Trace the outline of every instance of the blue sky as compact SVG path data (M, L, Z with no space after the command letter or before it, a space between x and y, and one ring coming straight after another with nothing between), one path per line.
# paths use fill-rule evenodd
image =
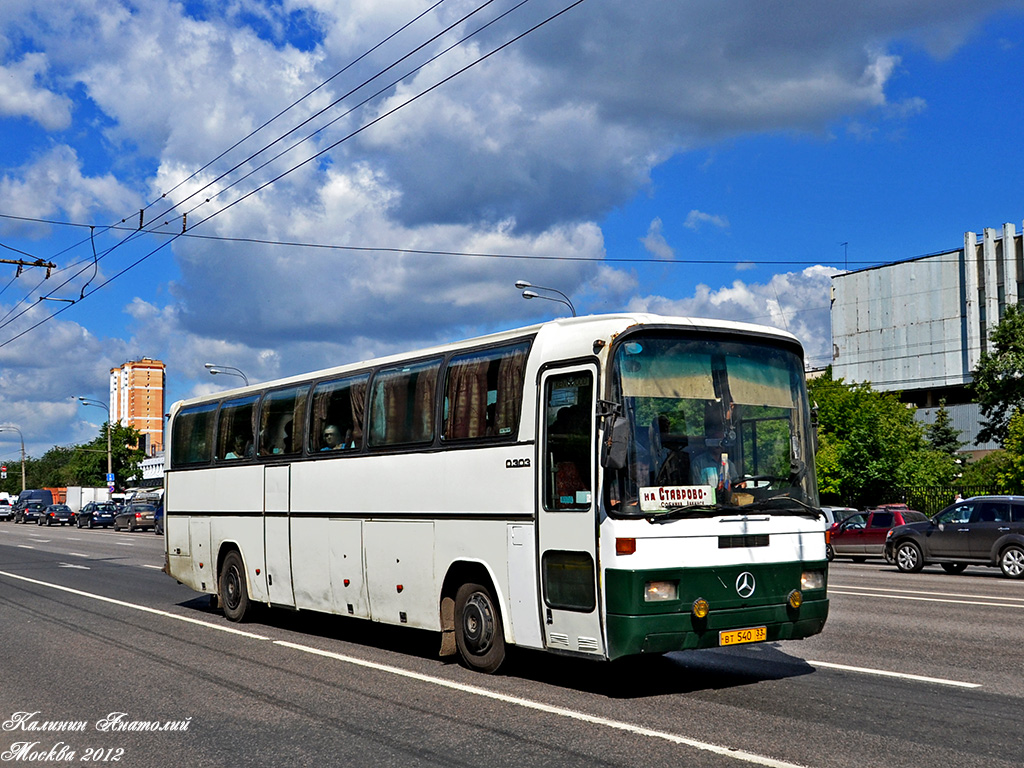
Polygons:
M531 0L414 74L405 73L514 4L510 0L366 3L319 0L204 2L56 0L39 12L30 0L4 0L0 31L0 258L37 257L59 265L51 278L0 263L0 424L18 424L32 453L94 437L103 414L75 405L78 394L105 399L108 369L144 355L166 361L170 401L228 386L232 379L205 374L206 360L235 366L262 380L546 319L563 311L557 303L522 300L512 284L520 278L566 291L581 313L641 310L755 321L788 328L801 338L813 363L829 359L828 286L834 272L956 248L966 232L1021 221L1021 75L1024 71L1024 6L1021 2L908 0L848 3L624 2L589 0L405 106L406 101L571 3ZM206 181L379 71L438 33L439 37L378 81L378 98L346 116L336 107L310 126L339 120L286 156L226 191L177 183L425 10L425 16L346 70L257 137L205 172ZM189 234L225 239L180 238L153 253L168 238L105 229L114 223L137 226L139 208L153 201L146 222L173 200L167 231L181 232L180 210L189 209ZM319 158L227 209L224 204L336 143ZM390 249L375 251L269 245L252 240ZM395 250L542 257L519 259L415 253ZM11 460L18 447L0 432L0 457ZM397 111L339 144L345 136L397 106ZM480 5L482 10L446 32L447 26ZM90 224L101 259L94 268Z

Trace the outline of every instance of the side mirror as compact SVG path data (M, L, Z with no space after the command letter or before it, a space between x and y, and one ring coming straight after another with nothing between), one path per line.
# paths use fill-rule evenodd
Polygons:
M628 420L614 414L610 414L604 418L604 436L602 440L601 463L604 468L614 470L623 469L627 466L628 452L629 425Z

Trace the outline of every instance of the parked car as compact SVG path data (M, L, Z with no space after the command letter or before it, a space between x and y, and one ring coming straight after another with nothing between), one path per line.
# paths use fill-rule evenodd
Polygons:
M90 528L101 527L106 528L113 525L115 516L118 510L118 506L110 502L94 502L85 504L77 515L75 521L78 528L86 527Z
M824 506L820 508L825 517L827 527L830 527L852 515L858 512L857 508L849 507L842 507Z
M115 531L125 529L132 531L143 529L151 529L155 527L155 514L156 508L153 504L143 503L131 503L114 517L113 527Z
M1016 579L1024 578L1024 496L978 496L957 502L938 513L930 520L896 527L890 532L885 545L885 557L903 572L918 572L926 565L937 563L948 573L957 575L973 564L1000 568L1005 576Z
M895 526L917 521L927 521L927 516L902 504L889 504L852 515L830 528L826 533L826 554L829 560L842 556L849 556L856 562L863 562L869 557L884 557L886 540L889 530Z
M15 508L15 523L21 523L36 522L42 514L46 507L42 502L36 501L29 501L24 504L18 503Z
M13 506L8 499L0 499L0 520L10 520L14 518Z
M65 504L52 504L44 508L37 521L38 525L45 525L50 526L54 524L58 524L62 526L71 523L73 515L72 510Z

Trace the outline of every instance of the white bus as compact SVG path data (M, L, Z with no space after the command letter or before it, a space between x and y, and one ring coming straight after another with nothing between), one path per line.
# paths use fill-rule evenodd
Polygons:
M220 603L228 619L241 621L255 603L337 614L440 631L442 655L456 654L470 669L496 671L510 645L600 659L811 636L821 631L828 612L824 526L817 499L812 433L800 345L792 335L770 328L716 321L626 314L565 319L393 357L329 369L177 403L172 408L165 497L166 573Z

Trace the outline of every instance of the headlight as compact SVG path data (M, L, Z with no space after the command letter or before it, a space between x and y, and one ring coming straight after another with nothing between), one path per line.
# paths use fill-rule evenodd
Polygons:
M664 601L669 601L676 600L678 595L677 582L671 581L653 581L645 584L644 595L645 602Z
M825 577L823 571L804 571L801 576L801 587L805 590L824 589L825 585Z

